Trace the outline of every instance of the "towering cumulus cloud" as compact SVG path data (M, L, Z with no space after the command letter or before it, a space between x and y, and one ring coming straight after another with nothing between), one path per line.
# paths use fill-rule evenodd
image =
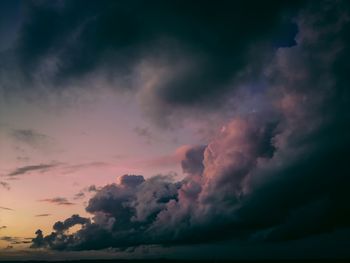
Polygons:
M114 184L104 186L89 200L86 210L92 215L92 219L82 218L77 215L55 224L53 233L46 236L39 229L31 247L46 247L59 250L88 250L112 247L121 249L143 245L172 245L209 242L237 238L257 242L277 241L299 239L350 227L349 185L350 127L349 65L350 55L349 6L344 2L325 2L317 7L306 5L298 11L295 19L298 29L294 44L277 48L272 52L267 52L270 58L263 61L256 73L259 80L251 84L243 77L236 87L254 85L251 89L259 91L246 98L238 89L225 85L225 92L236 104L229 107L240 108L248 103L253 104L257 110L236 112L206 146L188 147L181 163L184 174L182 181L177 181L170 175L160 175L146 179L140 175L124 175ZM224 34L212 38L211 44L203 47L199 53L209 55L196 73L190 71L179 76L164 90L163 97L178 101L192 101L199 93L208 94L222 87L223 81L236 74L237 68L254 67L256 61L245 60L245 67L241 64L245 53L237 54L237 61L232 61L228 53L246 44L249 34L241 33L242 37L227 36L225 30L217 28L217 24L208 25ZM113 41L129 52L128 44L136 45L145 37L142 33L129 35L124 29L124 42ZM172 32L179 38L192 38L194 31L178 32L178 26L174 25ZM101 43L89 42L89 32L85 32L85 43L98 49L97 55L102 56ZM216 53L216 43L226 37L230 40L221 52ZM61 74L76 69L77 65L72 62L63 66ZM27 54L24 49L22 59L28 62L33 57L37 59L39 54ZM69 233L67 229L76 224L81 224L82 228L75 233ZM90 67L96 62L88 56L86 65ZM81 66L83 57L78 52L77 60ZM197 31L194 33L205 38L210 37ZM265 24L254 29L264 31ZM98 17L100 26L107 22ZM189 84L193 89L183 92ZM157 24L156 30L162 30L162 26ZM130 23L130 28L136 29L135 24ZM201 44L200 39L192 44ZM62 55L68 55L63 48ZM151 19L148 23L157 22Z

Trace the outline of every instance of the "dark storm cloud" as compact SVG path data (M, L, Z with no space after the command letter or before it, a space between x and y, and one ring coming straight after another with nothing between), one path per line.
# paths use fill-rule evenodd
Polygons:
M41 202L46 202L58 205L64 205L68 206L73 205L75 204L67 200L67 198L61 197L56 197L54 198L49 198L38 200Z
M16 34L18 31L20 23L20 8L21 4L19 0L6 0L1 2L0 15L0 35L2 40L0 44L0 52L7 49L11 47L11 45L15 39L16 38Z
M150 1L104 1L63 1L59 4L55 2L25 2L24 17L17 44L14 49L19 67L29 79L34 78L41 74L63 88L62 83L82 77L89 73L102 69L114 68L109 72L110 76L126 76L132 72L136 66L146 58L164 59L172 74L157 90L155 95L163 102L173 104L190 104L212 98L228 88L228 83L247 66L252 46L261 44L268 50L273 50L274 45L286 46L295 44L296 26L287 19L295 11L299 1L234 1L222 1L218 4L211 1L183 1L167 2L154 0ZM182 65L179 72L176 65ZM260 59L256 56L256 62Z
M176 183L171 176L156 176L145 180L142 176L124 175L117 184L110 184L99 190L89 201L86 211L92 214L92 221L85 221L80 230L74 233L56 231L46 236L39 230L32 247L46 247L59 250L91 250L111 247L124 248L145 245L174 245L193 244L234 239L255 243L275 242L312 239L316 242L323 235L349 229L350 225L349 189L350 185L350 168L348 160L350 155L350 96L349 92L350 28L349 18L350 8L347 2L330 3L326 1L316 5L311 2L298 14L297 23L299 30L295 45L277 49L273 56L260 73L266 86L257 97L251 96L254 102L259 98L264 98L259 112L234 116L207 145L189 148L181 162L186 178Z
M50 164L47 164L31 165L20 167L9 173L7 176L12 177L21 175L35 171L43 173L44 172L46 172L52 168L53 168L59 165L60 164L54 163Z

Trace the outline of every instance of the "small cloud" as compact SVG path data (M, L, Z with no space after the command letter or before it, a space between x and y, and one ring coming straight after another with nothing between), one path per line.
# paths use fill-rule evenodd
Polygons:
M147 127L136 127L132 130L139 136L145 138L147 143L151 143L154 139L154 136L153 135Z
M85 197L85 196L84 192L80 192L76 194L75 194L73 198L75 200L81 199Z
M50 169L59 165L61 165L58 163L53 163L49 164L45 164L31 165L20 167L6 175L10 177L11 177L25 174L33 171L37 171L42 173L46 172Z
M41 202L46 202L58 205L66 205L64 206L76 205L73 203L68 201L66 198L62 197L54 197L56 198L52 198L37 200Z
M24 143L33 148L38 149L46 149L50 147L54 142L54 140L50 137L44 134L43 134L31 129L13 129L11 133L11 136L17 141Z
M47 217L52 215L50 214L39 214L35 215L35 217Z
M8 227L6 226L0 226L0 230L5 229Z
M97 185L92 185L88 186L79 191L78 193L74 195L73 199L75 200L82 199L86 197L86 194L85 193L97 192L102 188L95 186Z
M101 188L102 187L98 187L95 185L91 185L87 187L86 190L88 192L96 192L100 190Z

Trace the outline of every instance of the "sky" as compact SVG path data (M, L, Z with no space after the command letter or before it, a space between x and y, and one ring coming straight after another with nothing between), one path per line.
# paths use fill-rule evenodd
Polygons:
M350 232L350 168L350 94L349 90L350 30L350 4L346 1L184 1L133 0L129 1L95 0L88 1L72 0L37 1L1 0L0 5L0 260L19 259L54 260L96 258L264 259L273 258L349 258Z

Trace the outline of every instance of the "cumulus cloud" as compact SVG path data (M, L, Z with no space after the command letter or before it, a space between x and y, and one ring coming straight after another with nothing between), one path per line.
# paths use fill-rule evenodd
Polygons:
M67 230L72 227L78 224L84 225L85 224L89 223L90 221L89 219L81 217L78 215L73 215L69 218L68 218L62 222L60 221L56 222L53 227L54 230L58 232L62 232Z
M349 69L349 6L344 2L333 4L328 2L316 6L307 6L300 12L296 21L299 31L294 45L276 49L273 56L265 64L260 74L262 83L256 99L263 98L264 102L257 100L259 112L241 112L230 119L206 146L187 146L181 150L180 161L186 177L177 183L173 176L161 175L146 179L139 175L124 175L115 183L104 186L90 199L86 211L92 215L91 220L78 218L82 228L75 233L65 232L66 227L54 228L54 232L46 236L39 229L31 247L46 247L59 250L91 250L111 247L122 248L153 244L160 245L172 245L211 242L235 238L252 242L280 241L300 239L350 227L349 190L350 182L348 161L350 140L348 75ZM163 95L179 102L189 101L195 91L189 90L190 95L185 99L178 89L165 89ZM214 73L208 69L201 73L184 79L194 86L204 73ZM221 80L203 78L210 83L214 81L220 88ZM232 96L237 96L233 91Z
M200 174L202 173L204 168L203 161L204 157L204 153L206 146L196 146L188 148L183 159L181 160L181 164L183 172L187 174Z

